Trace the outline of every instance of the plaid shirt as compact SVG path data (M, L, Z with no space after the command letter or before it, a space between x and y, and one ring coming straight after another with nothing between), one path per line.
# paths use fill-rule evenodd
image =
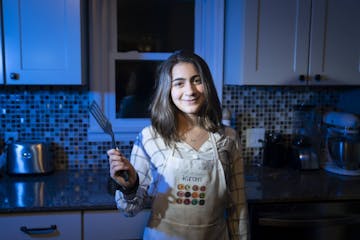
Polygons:
M164 142L160 136L155 134L152 127L145 127L137 137L131 155L130 161L138 172L140 185L136 194L130 195L125 195L121 192L117 191L115 197L118 209L122 210L126 215L131 216L136 214L149 204L149 200L158 193L156 187L158 178L163 169L165 160L173 151L171 147L166 146ZM231 239L248 239L248 219L244 180L243 163L240 152L238 135L232 128L226 127L224 131L220 132L214 134L219 157L225 172L225 176L231 198L231 203L227 208L229 234ZM174 155L179 157L186 158L193 157L199 152L212 154L212 145L209 138L201 147L197 152L184 142L176 142Z

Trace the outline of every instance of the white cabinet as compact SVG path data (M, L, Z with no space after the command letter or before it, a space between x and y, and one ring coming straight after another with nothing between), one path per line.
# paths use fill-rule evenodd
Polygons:
M73 239L82 239L81 226L81 212L49 212L45 213L13 214L0 214L0 224L1 240L11 240L44 239L62 239L66 240Z
M24 1L12 0L2 0L5 65L5 83L8 85L77 85L82 84L82 68L81 27L80 0L28 0Z
M142 239L144 229L148 221L151 210L147 209L142 211L133 217L126 217L117 210L102 210L59 212L24 213L0 214L0 231L2 240L53 239L62 239L67 240L71 239L96 240L102 239L111 240L138 239Z
M360 20L360 0L269 0L265 1L243 0L229 0L227 7L227 21L225 40L225 84L254 85L360 85L360 30L359 26Z
M92 240L105 239L110 240L133 239L142 239L144 229L147 223L150 214L150 210L144 210L139 213L133 217L125 217L123 214L116 210L110 210L106 211L84 211L84 240Z
M0 85L4 84L4 77L3 60L3 47L2 36L1 38L2 34L2 28L0 27ZM0 11L0 25L1 27L2 25L2 11Z

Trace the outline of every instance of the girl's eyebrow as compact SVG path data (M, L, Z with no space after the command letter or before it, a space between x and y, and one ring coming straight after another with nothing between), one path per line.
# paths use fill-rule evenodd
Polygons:
M181 77L173 79L170 81L174 82L172 81L176 81L187 80L185 78ZM200 76L198 73L197 75L193 75L190 79L191 80L197 77L201 77Z
M178 78L173 79L170 81L174 82L172 81L178 81L185 80L185 78L180 77Z

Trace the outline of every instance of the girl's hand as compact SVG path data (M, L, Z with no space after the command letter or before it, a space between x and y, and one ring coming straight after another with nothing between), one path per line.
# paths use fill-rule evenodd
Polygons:
M110 174L111 178L113 179L119 184L125 188L131 188L135 185L137 176L136 172L134 168L127 158L119 151L115 149L111 149L107 151L107 155L109 156ZM127 171L129 176L129 177L128 181L124 181L126 180L118 173L121 171Z

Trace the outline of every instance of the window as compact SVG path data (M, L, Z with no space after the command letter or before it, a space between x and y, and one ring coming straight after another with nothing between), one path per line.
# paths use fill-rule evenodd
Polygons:
M194 14L195 0L117 0L117 48L118 52L124 52L136 50L139 52L172 52L176 50L184 48L189 49L194 49Z
M149 115L147 108L154 84L154 71L157 65L177 49L192 49L208 62L214 78L220 99L222 91L222 60L224 12L224 0L110 0L106 1L100 0L91 0L89 4L89 56L90 100L95 99L101 106L113 125L117 140L133 140L137 133L145 126L150 124ZM91 116L89 132L89 139L96 140L109 140Z
M150 118L149 104L152 96L155 83L155 70L162 61L146 60L117 60L115 62L115 78L116 114L116 119L123 118Z

